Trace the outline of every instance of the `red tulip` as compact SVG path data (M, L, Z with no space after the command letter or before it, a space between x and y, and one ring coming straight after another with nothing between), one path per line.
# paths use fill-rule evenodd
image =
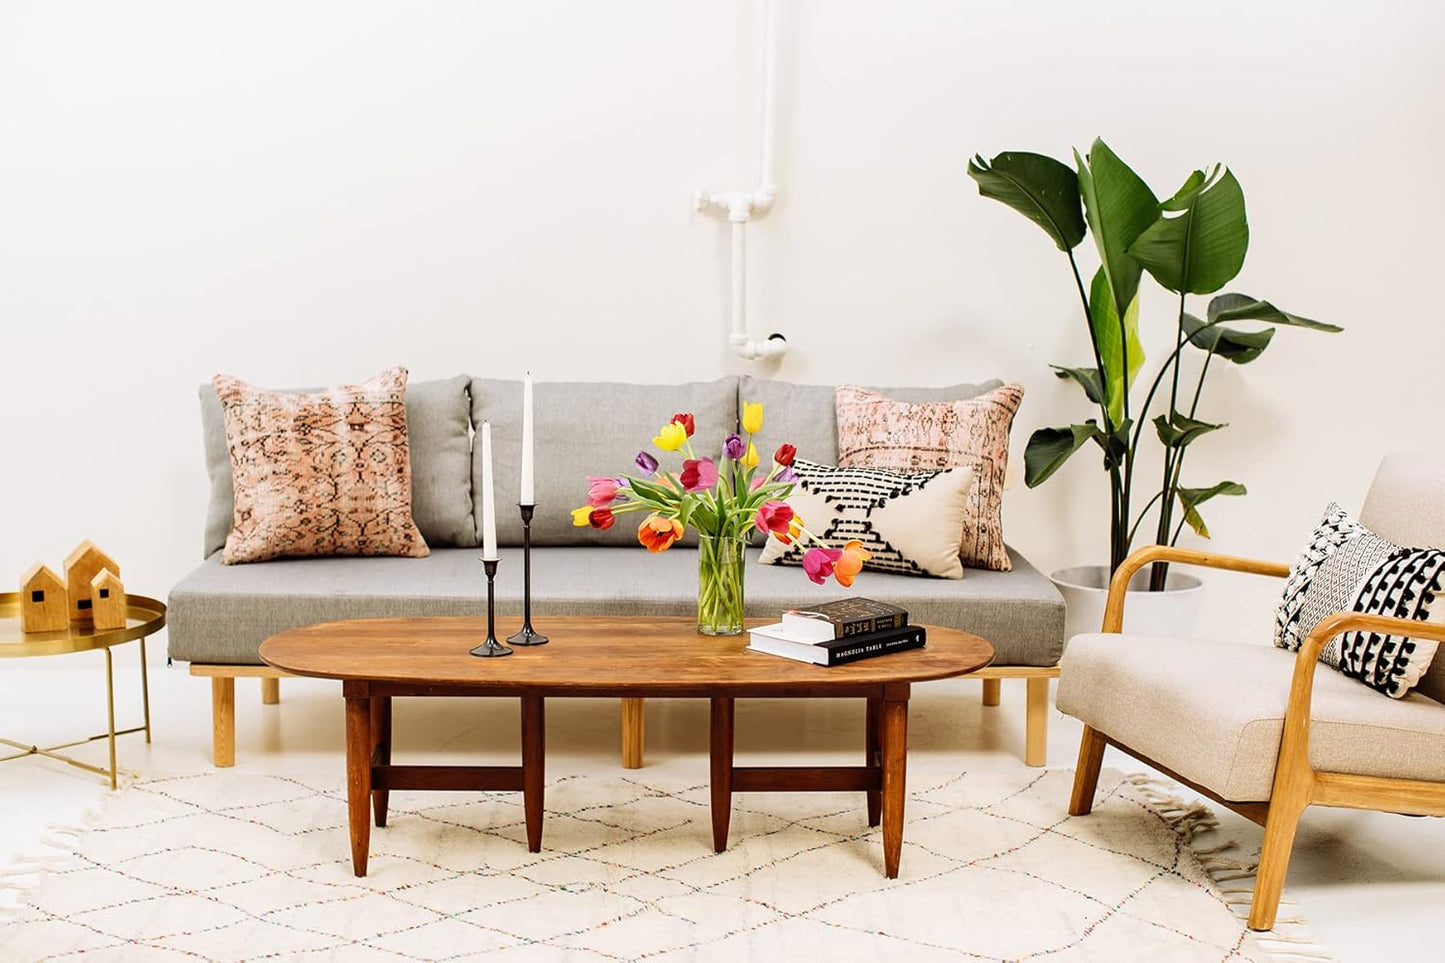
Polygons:
M695 430L695 422L694 415L690 413L677 413L672 416L671 423L681 423L688 438L693 437Z
M793 509L785 501L771 500L759 507L754 519L754 525L760 531L785 536L793 519Z
M588 520L591 527L601 530L605 530L611 527L615 522L615 516L611 509L603 507L599 507L594 509L590 514Z
M775 463L781 466L787 467L792 465L796 456L796 449L793 445L784 443L775 451L774 458Z
M710 489L717 483L719 472L715 463L710 459L688 459L684 461L682 470L678 480L687 492L695 492Z

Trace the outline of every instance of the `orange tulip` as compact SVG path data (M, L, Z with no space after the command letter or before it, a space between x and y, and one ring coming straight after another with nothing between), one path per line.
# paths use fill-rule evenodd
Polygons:
M834 573L837 582L844 587L851 587L856 576L861 570L865 562L872 558L872 554L862 548L862 543L857 540L851 540L845 544L841 557L836 561Z
M650 552L656 554L664 551L671 547L684 534L684 528L679 520L665 517L657 514L650 514L638 526L638 541Z

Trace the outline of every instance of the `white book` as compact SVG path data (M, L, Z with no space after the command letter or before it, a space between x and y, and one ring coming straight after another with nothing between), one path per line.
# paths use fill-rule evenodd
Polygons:
M750 649L768 654L819 665L827 665L829 658L828 650L812 643L793 640L779 634L781 622L756 628L750 631Z

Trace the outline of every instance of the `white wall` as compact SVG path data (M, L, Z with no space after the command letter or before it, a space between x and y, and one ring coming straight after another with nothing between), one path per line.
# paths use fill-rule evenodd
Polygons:
M455 374L672 381L754 370L726 353L726 227L690 212L692 190L752 186L757 12L746 2L321 3L0 2L0 405L8 438L0 468L0 577L41 556L55 565L79 537L94 537L123 562L132 588L160 595L198 559L206 490L194 387L221 369L270 386L352 380L401 362L419 379ZM1337 337L1287 330L1252 368L1219 371L1202 412L1234 426L1196 447L1190 481L1244 480L1251 497L1209 505L1218 550L1289 558L1327 499L1358 505L1380 452L1432 442L1442 347L1436 279L1445 260L1440 46L1445 10L1435 3L1113 3L846 2L782 0L781 201L752 234L755 329L785 331L794 349L775 375L809 382L938 383L1005 376L1028 386L1015 445L1035 427L1086 417L1080 397L1048 374L1047 362L1083 363L1088 351L1065 261L1035 227L978 194L963 170L971 153L1030 148L1061 156L1100 133L1163 194L1194 167L1224 159L1245 184L1253 232L1251 256L1235 287L1349 328ZM1008 493L1008 536L1043 568L1102 559L1106 515L1102 473L1082 457L1041 490ZM1264 631L1273 585L1210 606L1209 629ZM1148 289L1144 322L1156 358L1170 320L1169 298Z

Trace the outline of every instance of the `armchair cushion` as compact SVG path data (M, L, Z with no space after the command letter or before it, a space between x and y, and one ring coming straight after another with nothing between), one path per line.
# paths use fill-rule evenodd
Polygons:
M1100 732L1230 801L1265 801L1270 796L1295 658L1294 654L1266 645L1138 635L1086 634L1069 640L1061 665L1056 707ZM1315 770L1445 782L1445 706L1415 692L1393 700L1336 672L1321 668L1316 672L1308 759Z

